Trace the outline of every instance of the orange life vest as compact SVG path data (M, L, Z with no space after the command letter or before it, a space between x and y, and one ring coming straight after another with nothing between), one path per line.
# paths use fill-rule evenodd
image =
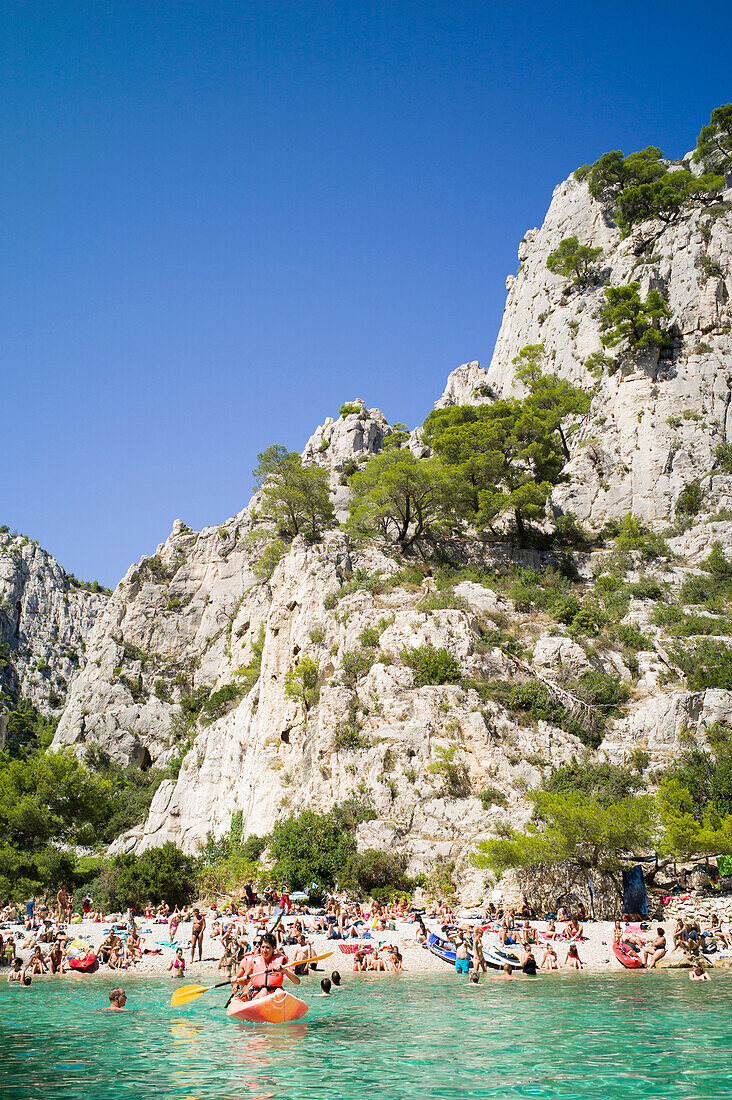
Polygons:
M253 968L249 978L252 988L269 990L283 987L283 976L281 965L287 965L287 958L281 954L274 954L268 966L262 954L258 954L253 961Z

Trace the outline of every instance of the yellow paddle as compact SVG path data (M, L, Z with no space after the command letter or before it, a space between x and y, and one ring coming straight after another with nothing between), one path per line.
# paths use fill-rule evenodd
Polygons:
M173 994L171 998L171 1006L176 1007L190 1002L196 999L205 993L216 989L232 985L230 980L215 985L211 987L205 987L193 984L180 987ZM296 962L288 963L288 967L314 963L328 958L334 953L331 951L306 960L299 960Z

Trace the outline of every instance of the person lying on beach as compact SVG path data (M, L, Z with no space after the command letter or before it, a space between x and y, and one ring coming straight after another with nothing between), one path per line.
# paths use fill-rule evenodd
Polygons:
M572 943L569 947L565 959L565 966L570 969L579 970L583 969L583 965L578 954L576 944Z
M175 957L171 961L168 967L168 971L174 970L174 976L181 978L185 976L185 966L186 966L182 948L177 948Z
M696 963L691 968L689 976L690 980L697 981L707 981L711 980L709 976L700 964Z
M659 960L664 957L667 949L664 931L663 927L657 927L657 935L651 943L646 945L642 951L642 959L644 966L648 967L650 962L650 968L655 968Z
M559 968L556 952L552 944L553 943L546 943L540 965L540 969L545 970L558 970Z

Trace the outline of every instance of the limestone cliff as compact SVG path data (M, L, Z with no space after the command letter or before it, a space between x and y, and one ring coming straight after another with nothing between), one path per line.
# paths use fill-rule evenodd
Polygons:
M109 598L103 592L89 590L65 572L56 560L33 541L6 531L0 535L0 643L3 647L0 665L0 689L13 703L23 696L47 716L60 712L71 683L86 665L86 641L95 620Z
M684 487L699 480L702 503L698 514L661 555L627 554L618 588L595 586L610 566L612 546L576 554L572 600L601 617L582 628L513 591L511 566L560 569L560 556L470 541L451 549L456 567L448 584L427 564L417 571L380 547L355 548L337 528L316 545L297 537L271 574L260 566L266 539L257 497L235 518L197 533L178 521L166 542L128 571L87 637L87 665L73 683L54 743L80 747L98 742L120 761L180 763L179 773L159 787L147 821L118 841L115 849L139 850L171 839L195 851L210 832L220 836L242 810L245 834L266 833L278 817L305 805L322 811L356 793L371 801L377 817L360 828L360 844L404 850L417 871L438 857L457 861L469 885L468 855L475 842L508 820L521 823L530 811L523 794L553 766L585 750L583 730L602 728L598 753L614 761L637 760L640 768L666 763L691 736L702 744L713 722L732 723L732 695L725 691L689 692L672 655L673 641L655 610L661 595L683 607L682 588L718 541L730 549L731 478L716 466L715 450L732 432L728 419L732 365L729 301L730 214L691 214L659 233L651 254L638 257L582 183L570 178L556 189L544 226L523 238L519 275L510 277L504 322L488 372L471 362L453 372L437 407L521 391L511 363L524 345L542 343L551 369L592 392L592 411L570 436L569 480L552 497L554 512L571 511L592 529L631 512L658 527L667 524ZM612 368L585 365L600 346L601 283L578 293L546 268L548 254L568 235L603 249L602 280L663 287L671 309L672 346L664 357L619 357ZM392 430L381 413L356 399L337 420L328 419L309 439L302 457L327 468L339 518L346 517L349 473L380 448ZM480 688L490 681L531 683L556 703L548 718L530 717ZM424 646L448 652L462 671L462 682L420 686L409 655ZM628 697L620 714L584 703L578 686L592 673L620 678ZM691 633L725 633L725 620L706 611ZM426 452L416 431L407 443L418 456Z
M710 513L732 507L732 478L720 470L713 454L718 445L732 440L732 420L729 415L732 381L732 215L720 205L715 215L701 209L685 214L677 224L661 227L651 248L636 256L634 236L622 239L605 206L591 197L586 184L571 177L556 188L543 226L529 231L519 245L519 274L507 278L508 295L503 321L489 369L483 373L474 362L454 371L437 406L487 400L479 388L487 385L497 396L522 392L511 363L525 345L542 343L550 370L593 393L591 416L573 436L569 484L554 491L555 508L576 513L579 520L598 528L608 518L631 513L655 524L670 520L678 497L688 483L700 479ZM665 292L671 314L668 324L674 343L660 358L657 350L643 358L619 355L612 375L606 366L599 376L586 361L602 349L598 316L606 284L618 285L637 280L643 296L652 286ZM581 244L603 249L599 283L580 292L570 290L566 279L547 270L547 259L562 240L575 235ZM729 189L720 197L729 203L732 193Z

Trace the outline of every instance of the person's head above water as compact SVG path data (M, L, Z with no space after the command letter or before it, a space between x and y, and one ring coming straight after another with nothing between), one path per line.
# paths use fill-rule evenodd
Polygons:
M331 995L331 981L327 978L323 978L320 983L322 992L326 995Z
M338 986L341 984L341 978L340 974L337 970L333 970L331 974L331 980L333 985Z
M124 989L120 987L116 987L110 990L109 994L110 1008L120 1009L124 1007L127 998Z

